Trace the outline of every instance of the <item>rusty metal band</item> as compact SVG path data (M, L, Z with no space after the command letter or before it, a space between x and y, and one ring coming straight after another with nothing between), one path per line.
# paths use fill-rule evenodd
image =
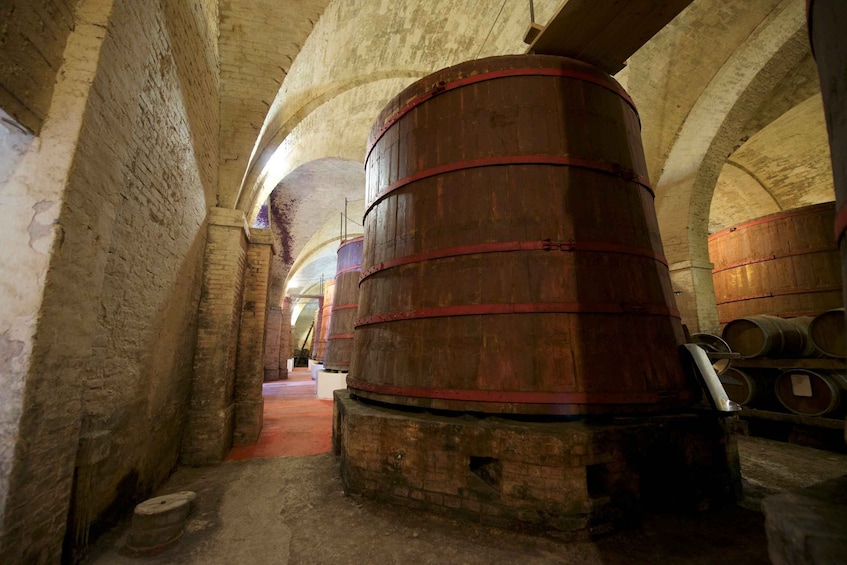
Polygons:
M708 241L712 241L733 232L749 228L758 225L774 221L791 217L814 213L820 210L833 207L833 203L829 202L778 213L772 214L733 226L726 228L708 236Z
M415 387L376 384L349 377L347 381L348 388L385 395L460 401L498 403L544 404L651 404L679 400L687 400L691 398L691 392L686 390L661 392L599 392L595 393L577 392L506 391L471 390Z
M838 251L838 247L828 247L816 249L797 251L778 255L774 254L766 257L752 259L718 268L712 270L712 274L716 274L728 270L744 266L762 263L779 259L812 254Z
M842 237L847 229L847 202L838 209L834 223L834 231L836 244L839 244Z
M389 269L405 265L439 259L481 254L526 251L596 252L622 254L649 258L667 266L667 261L662 255L649 250L607 243L593 242L553 242L549 240L536 241L493 242L433 250L384 261L365 270L361 275L360 282L377 273Z
M341 275L348 272L356 271L360 271L361 269L361 264L357 264L359 265L355 265L347 267L337 271L336 274L336 278Z
M353 333L348 333L350 334L338 334L332 335L328 337L328 340L347 339L351 339L355 338Z
M447 83L438 83L429 91L412 99L397 112L388 118L374 137L367 150L365 161L366 163L373 149L388 129L404 116L418 106L440 94L477 83L503 78L530 76L541 76L561 78L571 78L597 85L619 96L631 107L638 117L638 112L634 102L622 87L615 81L610 81L583 71L568 69L536 68L521 68L486 72Z
M476 168L515 165L544 165L565 166L588 169L616 176L624 180L636 183L648 191L649 195L654 196L653 191L648 179L629 169L597 159L590 159L561 155L515 155L491 157L455 162L424 170L394 182L376 195L365 211L365 218L375 206L389 194L409 184L435 176Z
M729 300L721 301L717 302L717 305L721 305L750 300L774 297L802 294L814 294L828 292L842 292L842 286L838 286L823 287L817 288L797 289L767 293L736 298Z
M332 312L348 309L354 309L358 307L358 303L354 303L350 304L346 304L332 307Z
M539 314L585 313L586 314L620 314L680 317L679 312L664 305L652 304L585 303L581 302L543 302L540 303L490 304L460 305L440 307L422 308L405 311L376 314L361 318L355 322L355 328L381 323L445 317L484 315Z
M363 235L361 236L357 236L347 240L342 241L339 246L339 250L340 250L347 246L358 242L363 241L364 237Z

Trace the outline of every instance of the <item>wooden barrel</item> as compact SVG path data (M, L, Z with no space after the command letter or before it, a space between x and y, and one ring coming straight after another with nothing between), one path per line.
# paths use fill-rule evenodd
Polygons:
M847 332L845 332L845 312L844 308L838 308L820 314L813 319L809 328L809 334L811 339L820 352L830 357L843 358L847 357Z
M759 376L730 366L719 378L728 397L733 401L743 406L748 406L757 402L763 396L766 391L767 386Z
M697 345L703 349L708 353L733 353L728 344L719 336L709 333L692 333L689 341ZM731 359L717 359L713 360L712 364L715 371L718 375L722 375L731 367Z
M462 411L532 414L571 414L657 412L682 408L691 402L697 386L683 370L678 351L683 334L663 253L641 145L639 118L629 97L612 78L586 63L552 56L502 56L473 61L444 69L411 85L386 106L371 132L366 164L365 243L355 350L347 386L359 397L396 404Z
M722 337L734 352L739 352L743 358L768 357L802 357L811 355L815 350L807 334L809 319L785 319L773 316L760 315L743 318L731 321L723 328Z
M709 237L709 251L711 260L714 264L713 279L720 323L725 323L735 319L762 314L784 317L813 316L823 311L842 305L841 263L832 230L835 214L834 203L829 202L770 215L722 230Z
M785 408L794 413L807 416L822 416L835 414L843 409L845 390L847 386L847 380L843 375L833 371L798 369L791 369L784 372L777 378L774 391L778 400Z
M333 301L335 290L335 279L325 281L323 289L323 304L320 310L319 326L317 326L318 340L316 346L317 350L315 359L320 363L324 363L326 357L327 347L327 341L330 329L330 324Z
M326 359L324 365L326 369L338 371L349 371L354 341L354 333L359 294L359 279L361 271L363 242L363 237L359 236L341 243L338 250L338 254L335 293L329 330Z

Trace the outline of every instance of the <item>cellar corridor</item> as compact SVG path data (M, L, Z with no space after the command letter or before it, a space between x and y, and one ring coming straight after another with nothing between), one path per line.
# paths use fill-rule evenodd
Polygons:
M256 444L240 446L234 446L227 457L228 461L258 458L287 457L308 456L331 452L332 401L317 399L315 395L315 384L307 368L297 368L289 372L288 380L271 382L263 384L264 410L263 426Z

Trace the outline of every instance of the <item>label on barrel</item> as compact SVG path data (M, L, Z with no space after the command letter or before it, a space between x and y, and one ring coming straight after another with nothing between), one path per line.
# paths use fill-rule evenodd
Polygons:
M812 397L812 390L809 376L805 374L791 374L792 393L796 396L801 397Z

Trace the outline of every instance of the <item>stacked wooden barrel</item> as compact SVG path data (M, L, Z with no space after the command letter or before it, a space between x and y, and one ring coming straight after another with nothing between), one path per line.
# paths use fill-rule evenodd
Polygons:
M358 306L359 290L359 281L362 261L363 237L359 236L341 243L338 250L337 270L335 281L335 293L331 306L332 312L328 326L327 349L324 365L325 369L336 371L349 371L350 364L353 348L355 323Z
M844 331L844 310L838 309L820 314L814 318L806 317L787 319L764 315L748 317L730 321L723 330L722 337L733 351L740 353L743 359L734 363L731 370L720 376L729 397L740 404L751 406L767 405L769 398L775 398L781 406L793 413L805 416L839 416L847 406L847 380L844 376L847 369L844 361L847 338Z
M631 99L614 79L584 62L549 56L505 56L477 60L447 68L414 83L390 102L372 129L366 163L365 244L356 342L348 385L354 395L388 403L462 411L531 414L648 413L681 409L692 403L696 385L682 368L677 348L684 338L663 253L641 144L639 119Z

